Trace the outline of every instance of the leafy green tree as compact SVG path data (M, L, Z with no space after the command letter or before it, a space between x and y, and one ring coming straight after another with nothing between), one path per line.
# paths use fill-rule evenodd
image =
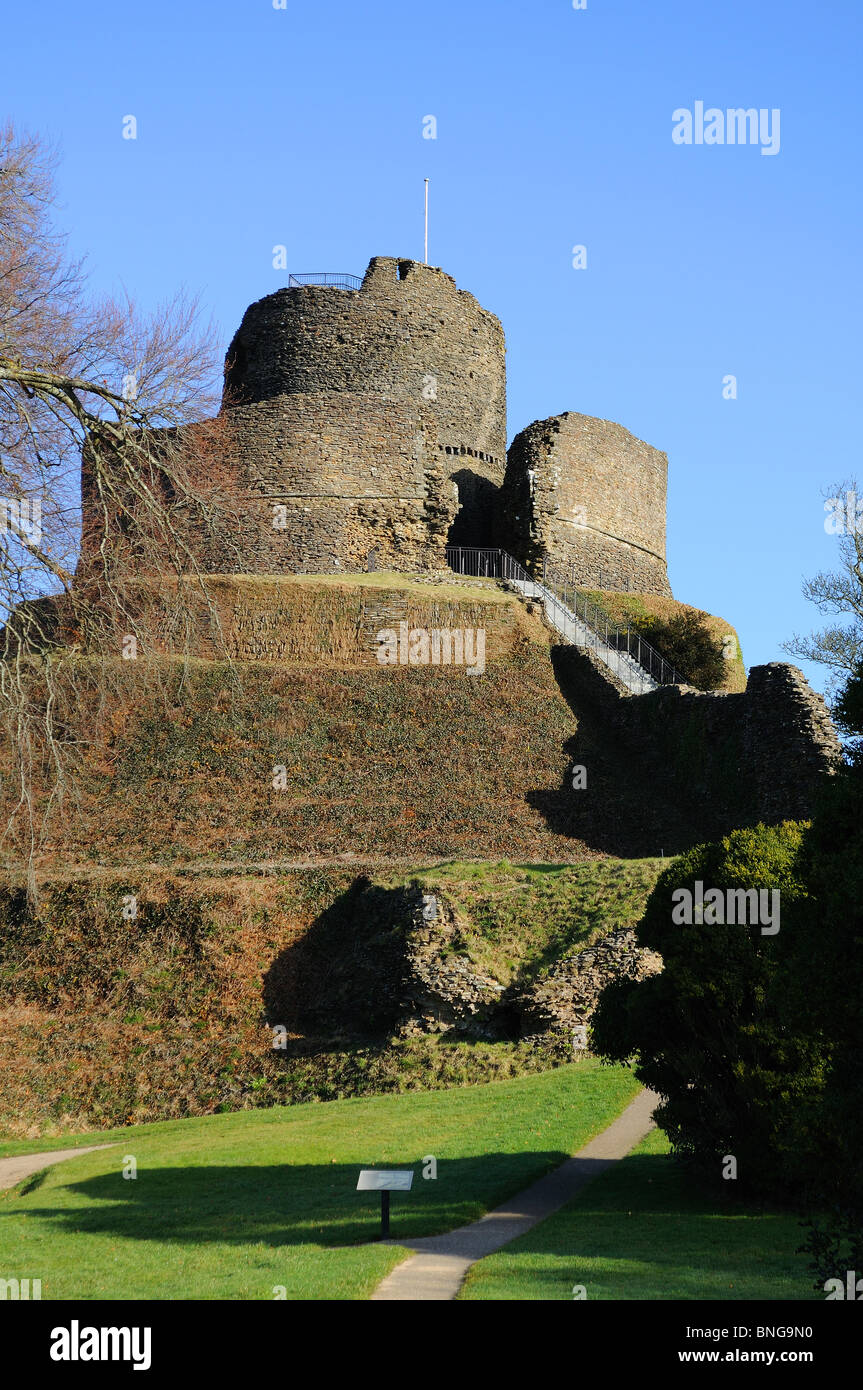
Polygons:
M717 1178L725 1154L736 1157L741 1185L794 1206L806 1217L806 1244L818 1286L851 1270L863 1277L863 757L858 754L824 785L811 825L795 823L737 831L718 844L698 846L672 864L659 879L637 931L639 943L662 954L665 971L640 982L620 981L605 990L594 1018L593 1046L607 1060L633 1062L639 1078L664 1098L656 1117L678 1155ZM674 923L673 894L700 880L706 888L775 887L780 891L780 931L764 937L758 927ZM845 683L835 704L847 736L863 739L863 670L858 664Z
M863 673L858 669L845 684L837 701L847 732L859 741L853 764L829 782L805 839L799 866L808 894L794 913L801 921L791 940L793 950L778 986L777 1002L790 1028L813 1039L824 1059L825 1081L823 1092L800 1109L793 1155L797 1162L796 1178L810 1212L808 1248L818 1280L843 1276L851 1268L863 1277L863 768L859 740L863 733Z
M863 663L860 663L843 686L833 704L831 712L840 731L847 741L847 750L853 761L859 762L863 753Z
M676 860L659 878L637 930L638 943L662 954L664 971L641 981L619 980L604 991L593 1021L593 1048L610 1062L633 1062L639 1079L663 1097L656 1120L669 1137L675 1152L707 1176L720 1179L726 1155L735 1157L739 1184L778 1198L786 1181L786 1156L798 1139L793 1119L800 1106L817 1095L822 1083L823 1061L810 1035L786 1028L774 1000L776 981L793 932L805 930L805 923L789 910L805 895L796 865L805 826L789 822L775 827L760 826L736 831L719 843L697 846ZM708 889L778 890L779 932L764 933L761 926L702 921L678 922L681 889L695 895L698 882Z

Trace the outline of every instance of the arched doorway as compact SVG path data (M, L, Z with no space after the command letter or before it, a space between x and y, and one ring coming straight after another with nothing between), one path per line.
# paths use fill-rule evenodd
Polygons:
M447 546L488 547L495 545L495 517L499 488L492 480L470 469L465 468L453 473L451 477L458 490L459 509L450 528L447 540Z

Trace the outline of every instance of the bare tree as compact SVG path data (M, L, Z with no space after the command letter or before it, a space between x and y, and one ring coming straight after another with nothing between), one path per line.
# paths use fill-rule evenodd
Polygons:
M843 625L833 624L804 636L796 634L782 648L789 655L823 664L830 669L834 688L847 674L859 671L863 655L863 501L855 478L830 487L825 494L826 527L838 537L839 568L832 571L822 571L804 582L802 592L824 615L843 616L850 620Z
M0 126L0 561L0 712L7 741L6 767L15 787L6 791L0 841L19 868L23 858L29 897L36 899L36 859L53 815L75 786L75 774L98 732L98 706L124 678L122 663L134 647L136 680L159 681L172 661L187 657L203 610L218 637L218 618L199 562L208 538L229 547L233 516L226 460L228 428L218 410L216 336L212 325L201 325L197 301L182 293L150 315L140 314L131 297L97 299L89 294L81 263L71 261L54 218L54 153L40 138Z

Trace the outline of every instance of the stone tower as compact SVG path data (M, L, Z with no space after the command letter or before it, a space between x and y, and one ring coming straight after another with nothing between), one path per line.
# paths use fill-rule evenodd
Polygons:
M531 424L515 438L510 448L498 510L498 543L531 567L543 562L570 575L580 587L629 590L670 596L665 547L667 457L616 423L570 412Z
M360 572L370 568L404 571L445 569L447 545L501 546L531 568L542 562L563 570L580 586L670 595L665 556L666 456L616 424L570 412L528 425L506 451L505 345L501 323L442 270L409 260L375 256L361 280L340 276L342 283L294 283L249 305L227 352L218 446L219 485L237 504L229 524L201 533L201 520L186 522L179 506L173 520L203 572L260 574ZM81 568L94 552L105 525L86 451L81 467L85 521Z
M358 290L312 284L282 289L250 305L226 355L224 411L230 423L236 486L248 500L243 569L249 572L330 572L362 570L371 562L381 568L444 567L446 543L491 544L495 497L504 475L506 448L504 335L499 321L441 270L410 260L375 257Z

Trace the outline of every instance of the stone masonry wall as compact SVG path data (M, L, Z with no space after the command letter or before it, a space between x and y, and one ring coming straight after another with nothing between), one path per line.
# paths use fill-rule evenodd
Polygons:
M494 500L503 478L506 446L505 345L500 322L441 270L404 259L373 257L359 291L312 285L282 289L250 305L227 353L219 438L220 485L233 500L236 516L213 535L175 506L171 524L186 540L201 570L216 573L336 573L388 568L399 571L444 569L446 543L493 544ZM100 541L101 526L90 456L81 463L85 529L81 574ZM120 527L120 515L107 522Z
M361 397L331 389L274 397L251 405L235 406L229 412L231 464L243 502L239 536L226 537L206 552L203 568L219 573L322 573L361 571L371 568L403 570L444 567L447 536L459 503L437 444L435 420L425 403L388 399L370 392Z
M192 625L191 649L194 655L210 659L271 662L335 668L380 670L378 633L405 624L409 630L482 630L485 634L485 657L489 666L512 660L527 639L542 640L543 631L538 618L530 618L518 604L485 600L468 584L436 583L426 574L423 584L407 588L373 585L305 582L288 576L209 576L207 604L194 583L188 585L185 602ZM139 602L146 630L158 633L169 626L173 587L165 610L166 585L141 584Z
M741 826L811 817L820 783L842 765L841 746L822 696L811 689L799 669L783 662L752 667L744 693L716 694L681 686L665 686L645 695L631 696L605 675L599 663L590 661L575 647L555 650L555 666L563 688L579 688L603 716L608 735L619 740L621 746L649 750L663 791L689 807L702 838L718 838Z
M580 951L569 954L554 963L548 972L524 988L517 987L506 995L503 1002L515 1011L522 1039L532 1037L550 1030L573 1033L575 1049L580 1050L587 1046L586 1031L603 990L607 984L621 978L640 980L661 970L663 962L658 954L638 946L634 928L622 928L608 933Z
M250 475L265 475L270 491L307 492L292 516L302 524L292 546L282 545L282 567L355 568L367 539L362 523L358 540L347 517L357 496L376 495L371 527L382 534L391 518L395 531L406 524L403 503L416 516L417 478L405 475L405 443L398 428L391 441L386 427L389 419L409 425L421 419L425 425L424 465L456 484L462 509L453 540L463 543L489 540L494 495L503 478L506 443L504 335L499 321L441 270L412 261L373 257L359 292L313 285L279 290L249 307L226 355L224 407L238 420L242 464ZM417 537L407 536L406 547L413 554ZM399 558L404 544L396 539L393 558ZM330 516L332 537L322 536ZM318 513L321 526L306 520Z
M427 408L373 396L345 398L334 390L303 395L296 394L230 409L221 439L221 470L231 502L229 514L204 530L185 503L174 503L170 520L176 534L184 538L201 572L220 574L334 573L386 569L399 571L444 569L447 538L458 507L458 495L437 446L435 422ZM98 520L91 451L85 450L82 462L82 502L85 516ZM86 525L78 571L83 576L100 540L100 526ZM137 502L130 496L126 509L133 510Z
M600 935L585 948L563 956L546 972L526 984L517 983L507 988L475 968L459 950L461 928L451 905L440 895L421 894L414 888L405 905L412 907L410 928L407 933L399 1031L404 1036L451 1030L473 1038L492 1039L514 1031L518 1037L536 1039L546 1032L564 1033L571 1038L576 1051L587 1047L586 1031L604 986L619 978L641 979L662 969L662 960L656 953L638 947L632 927Z
M552 566L570 572L578 585L670 595L665 546L667 456L611 422L568 412L530 425L515 438L509 452L504 482L499 499L497 532L500 544L529 566L545 560Z
M754 777L756 798L764 820L768 823L791 816L804 818L811 813L812 791L821 776L837 769L841 761L841 747L823 697L811 689L801 671L788 663L775 662L751 668L746 691L744 746L746 759Z

